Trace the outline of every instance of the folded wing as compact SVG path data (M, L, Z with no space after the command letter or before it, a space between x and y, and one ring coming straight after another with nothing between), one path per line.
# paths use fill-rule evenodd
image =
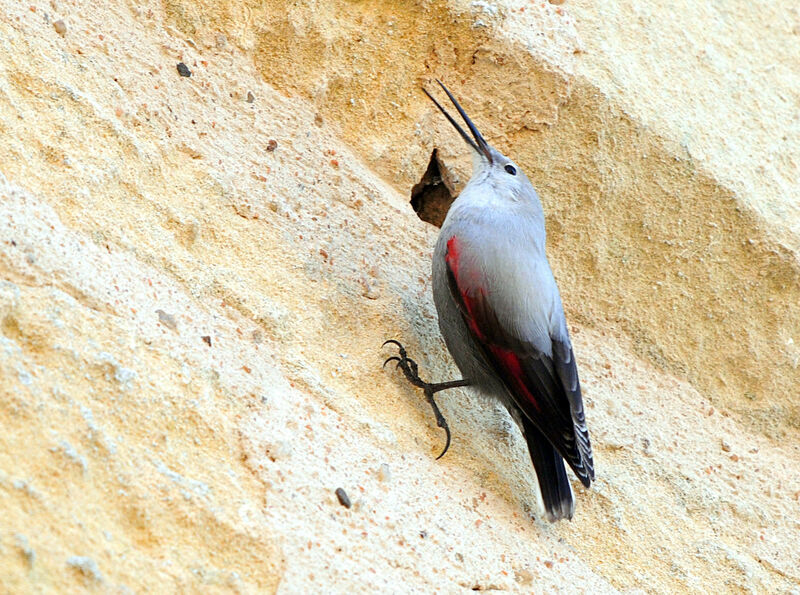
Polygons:
M585 418L575 358L569 340L551 339L552 350L549 355L524 338L503 327L491 302L491 295L486 289L471 283L459 283L459 257L456 238L450 239L446 256L447 272L450 291L473 337L482 348L486 359L503 380L517 406L545 437L566 461L584 485L588 487L594 477L593 459Z

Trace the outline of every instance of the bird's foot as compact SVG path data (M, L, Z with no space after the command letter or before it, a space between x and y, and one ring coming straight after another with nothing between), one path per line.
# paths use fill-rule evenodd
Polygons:
M413 359L409 358L405 349L402 344L395 340L386 340L382 346L383 347L389 344L395 344L398 348L398 356L392 356L386 359L383 365L384 366L391 361L397 361L396 367L402 370L407 380L416 387L425 389L429 384L419 378L417 364Z
M444 448L440 455L435 458L438 460L446 453L449 448L451 440L451 435L449 427L434 398L434 394L440 390L452 387L450 383L433 384L425 382L419 377L417 364L413 359L409 358L403 345L395 340L388 340L382 345L392 344L396 345L398 349L398 355L387 358L384 363L384 366L391 361L397 362L396 367L402 370L407 380L416 387L423 389L426 399L432 407L438 426L446 431L446 443Z

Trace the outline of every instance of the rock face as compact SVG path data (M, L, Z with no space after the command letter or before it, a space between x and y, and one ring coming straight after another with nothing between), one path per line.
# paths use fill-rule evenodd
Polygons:
M0 587L9 592L135 591L462 591L789 591L800 589L800 259L800 70L800 12L792 3L591 2L396 2L208 0L19 3L3 0L0 20ZM522 165L541 193L547 215L549 252L573 329L599 478L588 492L576 483L576 519L553 526L538 520L538 496L522 438L507 414L464 389L438 399L455 435L449 454L435 462L444 440L420 394L382 364L382 341L400 337L432 381L457 375L438 334L429 281L430 256L437 229L419 219L408 203L435 150L447 192L457 193L469 177L469 161L461 142L419 90L435 76L450 84L490 141Z

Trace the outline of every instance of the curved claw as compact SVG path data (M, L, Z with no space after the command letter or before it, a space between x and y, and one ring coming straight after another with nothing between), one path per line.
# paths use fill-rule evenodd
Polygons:
M385 365L391 361L397 361L399 365L402 361L400 357L396 356L391 356L384 361L383 366L385 369Z
M396 340L393 339L387 340L382 344L381 348L385 347L388 344L392 344L396 345L399 349L403 350L403 346Z
M444 449L436 459L437 460L443 457L449 448L451 441L451 435L449 427L446 420L442 414L438 406L435 401L433 394L430 390L426 390L426 397L434 412L438 427L444 429L446 433L446 441Z
M445 455L448 450L450 446L451 440L451 434L449 428L445 422L443 428L446 433L446 443L444 448L440 455L437 456L435 460L439 460Z

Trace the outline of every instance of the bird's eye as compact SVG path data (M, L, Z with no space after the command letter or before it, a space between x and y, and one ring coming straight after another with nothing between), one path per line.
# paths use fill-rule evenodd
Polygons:
M516 170L514 166L509 164L504 168L507 173L511 175L516 175Z

